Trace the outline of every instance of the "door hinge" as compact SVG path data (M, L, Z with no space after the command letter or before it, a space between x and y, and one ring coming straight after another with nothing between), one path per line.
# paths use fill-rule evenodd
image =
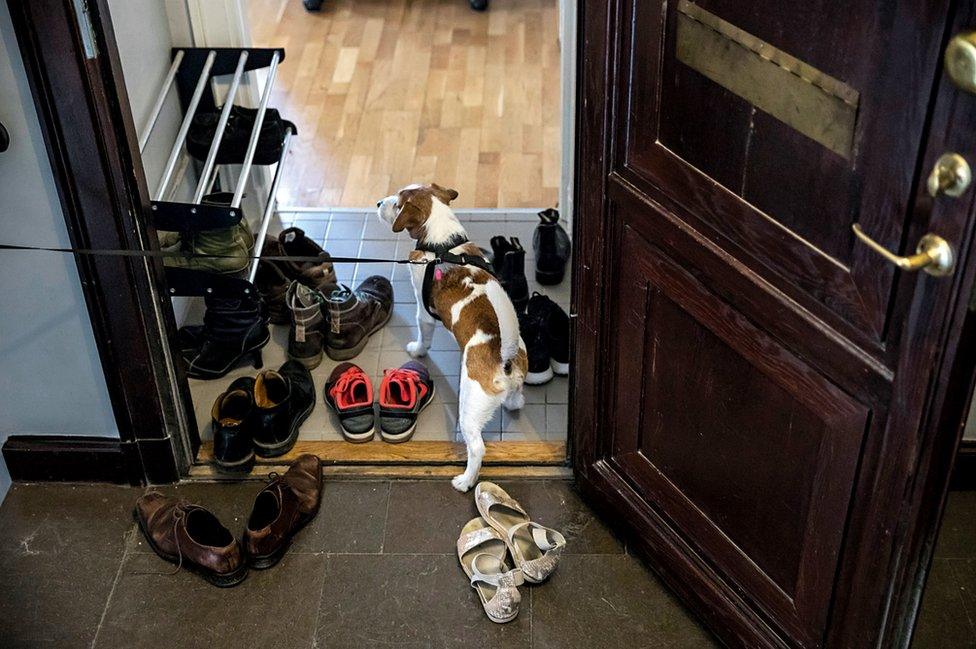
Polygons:
M73 0L75 10L75 14L85 53L86 59L92 60L98 57L98 51L96 43L95 32L91 19L89 4L89 0Z

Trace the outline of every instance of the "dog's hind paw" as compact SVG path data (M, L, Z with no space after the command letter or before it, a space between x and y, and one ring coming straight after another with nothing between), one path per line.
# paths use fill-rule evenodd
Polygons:
M452 479L452 484L455 489L462 493L464 493L471 489L473 485L473 481L467 479L466 475L462 474L459 474Z
M406 345L406 350L409 355L414 358L419 358L427 355L427 347L423 343L416 341L412 341Z
M508 395L503 402L503 407L508 411L517 411L523 408L525 404L525 398L523 393L521 391Z

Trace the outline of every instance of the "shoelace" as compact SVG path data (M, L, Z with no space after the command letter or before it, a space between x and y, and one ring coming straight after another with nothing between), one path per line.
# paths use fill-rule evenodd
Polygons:
M169 572L147 571L136 571L131 574L142 575L173 576L181 570L183 561L183 557L180 544L180 537L178 531L178 526L180 522L185 521L186 517L186 512L184 508L192 504L187 500L181 497L174 506L173 517L173 523L172 530L176 545L176 551L178 559L176 568ZM156 494L162 496L160 492L150 492L148 495Z
M330 394L338 405L339 402L339 396L351 390L355 383L361 381L367 385L369 385L361 369L355 367L351 367L341 374L334 385L330 390Z
M397 368L384 371L383 392L383 402L389 405L393 405L405 407L411 407L417 402L418 386L421 382L420 376L414 371ZM402 398L405 389L409 395L409 399L406 403L400 402L394 403L391 398L393 393L392 387L395 385L399 387L399 394Z

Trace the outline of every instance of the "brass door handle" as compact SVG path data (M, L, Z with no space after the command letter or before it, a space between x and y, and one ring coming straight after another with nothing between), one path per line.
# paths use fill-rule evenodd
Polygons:
M911 272L922 270L933 276L943 276L948 275L952 272L954 265L954 254L951 246L946 240L939 236L931 233L923 236L916 249L916 254L909 256L899 256L891 252L869 237L856 222L852 227L856 237L884 258L903 270Z

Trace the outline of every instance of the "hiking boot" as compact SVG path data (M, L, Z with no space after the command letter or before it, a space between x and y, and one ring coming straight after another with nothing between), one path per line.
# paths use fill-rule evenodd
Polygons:
M537 292L534 292L527 305L527 315L538 319L545 333L547 349L549 353L551 367L554 373L561 376L567 376L569 372L570 344L569 325L569 316L562 308L548 297Z
M393 289L389 280L380 276L372 276L363 281L354 292L345 286L341 286L330 294L327 299L329 322L326 338L326 353L333 360L349 360L358 355L366 345L370 336L384 326L391 316L393 305Z
M261 261L258 265L254 283L265 304L269 320L273 324L285 325L290 323L290 313L286 301L286 296L291 282L278 265L267 261ZM266 238L267 242L274 241Z
M168 267L184 268L220 274L236 274L244 272L250 265L250 257L254 244L254 237L246 220L243 216L240 222L231 227L176 233L161 233L160 240L161 249L168 252L180 252L204 255L220 255L217 258L164 257L163 264ZM234 194L227 192L218 192L204 197L203 203L222 205L229 205Z
M565 272L566 265L571 253L571 243L568 235L558 222L559 212L555 209L550 208L539 213L540 222L535 231L533 239L533 248L535 253L536 279L539 284L546 285L554 285L562 282Z
M286 552L293 538L318 512L321 503L322 481L321 462L316 455L303 454L294 461L284 475L276 476L269 483L256 497L243 536L243 543L250 566L257 569L265 569L274 566Z
M248 570L240 544L230 531L209 511L185 500L166 497L158 492L149 492L136 501L134 515L149 545L157 555L168 561L191 569L200 574L209 582L220 587L231 587L245 580Z
M285 276L292 280L296 280L305 285L327 295L337 288L336 275L332 264L330 255L320 246L307 236L300 228L292 227L281 232L278 237L277 245L272 244L270 248L264 248L269 256L304 256L319 257L321 262L275 262L280 268Z
M315 404L315 392L312 376L304 366L296 361L288 360L277 371L266 370L258 374L254 383L253 437L255 452L262 457L277 457L291 450L298 438L300 426L310 416Z
M206 312L202 329L187 327L178 335L183 357L187 364L187 376L199 379L214 379L221 378L238 365L242 359L249 358L257 370L263 367L262 348L271 340L260 297L255 295L245 294L236 297L219 296L213 293L205 295ZM191 346L193 341L199 341L199 345Z
M294 281L288 289L286 302L290 313L290 323L288 347L288 357L299 362L310 370L315 368L321 363L327 327L326 319L321 307L326 298L316 290Z
M324 399L329 408L337 415L343 437L349 442L360 443L372 440L374 433L373 389L369 376L359 367L353 363L345 362L340 364L333 370L326 383L324 390Z
M518 315L521 336L526 346L528 361L528 370L524 382L528 385L542 385L552 380L553 372L545 321L538 313L530 314L526 312Z
M493 265L497 278L515 306L516 312L520 313L525 310L529 297L529 290L524 271L525 252L517 238L507 239L501 236L491 238L491 243L493 254Z
M253 433L251 422L253 407L253 394L254 378L242 377L233 382L215 401L211 411L214 446L214 458L217 469L223 472L250 472L254 464Z
M431 402L435 392L434 384L426 367L418 361L409 361L399 368L385 370L380 389L379 410L381 437L386 441L392 443L401 443L409 440L415 430L419 413Z

